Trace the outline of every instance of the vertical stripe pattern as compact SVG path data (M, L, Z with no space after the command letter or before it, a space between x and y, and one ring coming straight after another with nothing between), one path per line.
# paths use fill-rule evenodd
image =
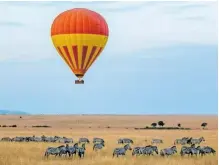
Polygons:
M103 49L102 47L93 46L89 46L83 45L81 48L81 53L79 53L79 46L73 45L72 47L71 45L72 51L70 51L68 46L58 46L57 49L59 53L72 70L77 77L83 77L85 73L90 67L97 58ZM74 63L75 61L75 65Z

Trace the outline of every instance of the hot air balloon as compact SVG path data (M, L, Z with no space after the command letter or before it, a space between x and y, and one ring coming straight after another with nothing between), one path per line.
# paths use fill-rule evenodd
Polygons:
M72 71L78 78L78 80L75 80L75 84L84 84L84 80L82 80L85 74L103 50L108 40L109 31L108 26L104 18L99 14L95 12L88 9L82 8L75 8L70 10L65 11L59 14L54 20L51 27L51 38L54 46L59 54L67 64Z

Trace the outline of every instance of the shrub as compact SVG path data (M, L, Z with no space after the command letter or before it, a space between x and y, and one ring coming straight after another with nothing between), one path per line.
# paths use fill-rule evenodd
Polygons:
M158 124L158 125L163 127L165 124L163 121L159 121Z
M37 125L35 126L31 126L34 127L38 128L41 127L48 128L52 126L42 125Z
M203 127L203 130L207 125L207 123L205 122L201 124L201 127Z
M152 123L151 125L152 127L156 127L157 125L157 123Z

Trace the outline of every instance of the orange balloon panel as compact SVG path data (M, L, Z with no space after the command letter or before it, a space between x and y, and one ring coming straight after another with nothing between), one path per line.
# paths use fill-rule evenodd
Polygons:
M97 58L103 50L107 42L109 32L107 23L101 15L93 11L87 9L77 8L76 9L68 10L58 15L55 19L52 25L51 30L51 35L52 41L54 45L58 52L74 73L78 78L82 78L86 72Z

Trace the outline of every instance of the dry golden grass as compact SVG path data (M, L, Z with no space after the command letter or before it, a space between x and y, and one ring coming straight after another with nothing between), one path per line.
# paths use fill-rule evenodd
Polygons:
M127 151L126 157L112 158L112 152L115 147L122 146L117 144L117 138L128 137L133 139L135 143L132 147L150 144L151 138L160 138L164 140L164 144L158 146L159 150L166 147L171 147L175 139L185 136L200 137L202 136L207 140L200 145L208 145L213 147L218 152L217 116L146 116L25 116L21 119L17 116L0 116L0 125L18 124L19 128L0 128L0 137L7 136L13 137L16 136L30 136L34 135L39 136L43 135L52 136L56 135L70 137L77 141L79 137L87 137L91 139L94 137L100 137L104 138L106 142L106 146L102 151L96 152L92 151L92 144L85 145L87 148L85 158L81 160L77 158L54 158L52 155L48 160L43 157L45 150L48 146L58 146L61 144L55 143L22 143L0 142L0 165L104 165L174 165L214 165L218 164L218 160L217 155L194 158L182 157L178 154L168 158L161 158L160 156L146 157L140 157L136 158L131 156L131 151ZM196 129L184 131L178 130L134 130L133 127L142 127L158 120L162 120L170 126L175 125L179 122L184 126ZM52 128L37 128L25 127L23 126L42 125L44 124L52 126ZM200 130L200 125L203 121L209 123L208 130ZM181 146L177 146L177 149L180 150ZM106 126L112 127L107 130Z

